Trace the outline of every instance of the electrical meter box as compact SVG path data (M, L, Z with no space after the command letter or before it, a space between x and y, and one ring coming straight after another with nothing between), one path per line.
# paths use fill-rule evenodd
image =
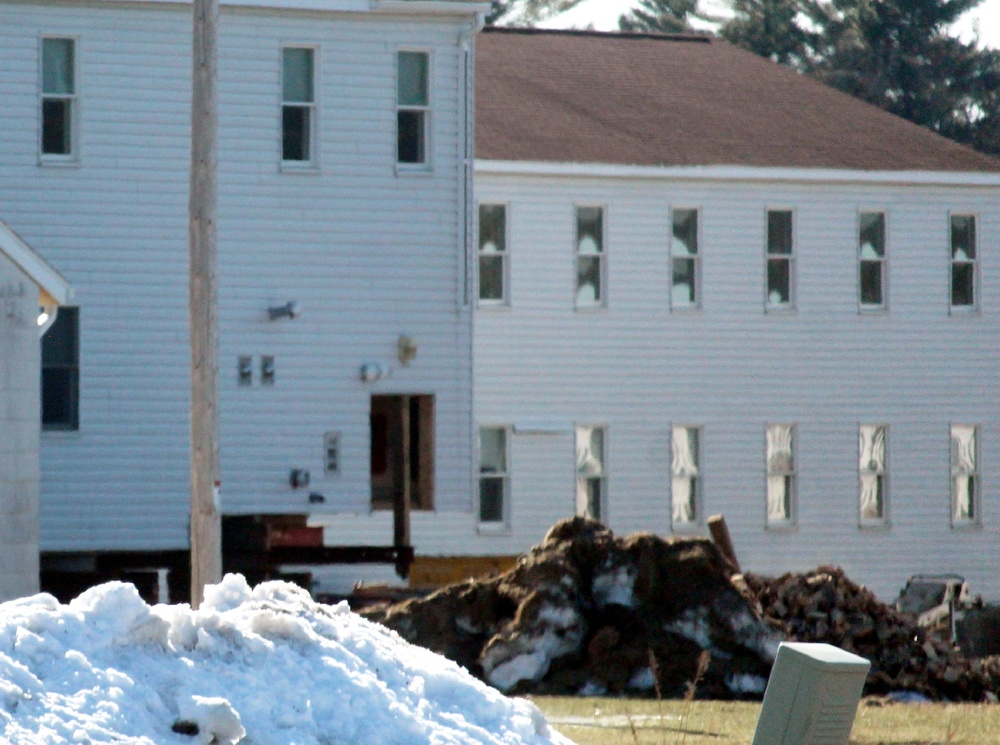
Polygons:
M752 745L847 745L862 691L871 663L867 660L828 644L787 642L780 644L768 682Z

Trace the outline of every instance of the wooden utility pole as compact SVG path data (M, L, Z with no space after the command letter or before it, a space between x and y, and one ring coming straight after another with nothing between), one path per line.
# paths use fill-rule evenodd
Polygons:
M196 609L204 598L204 585L221 581L221 540L219 493L218 411L217 402L218 370L216 211L217 114L216 101L218 0L193 0L193 40L192 137L189 208L189 316L191 346L191 493L190 498L191 526L191 604Z

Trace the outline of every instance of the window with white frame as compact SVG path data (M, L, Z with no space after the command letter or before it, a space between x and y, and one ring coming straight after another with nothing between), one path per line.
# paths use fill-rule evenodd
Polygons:
M283 47L282 54L282 162L291 165L302 165L314 163L315 158L316 104L315 93L315 50L310 47L295 47Z
M576 207L576 291L575 302L578 307L599 306L604 302L604 237L603 232L604 212L602 207Z
M507 506L509 490L508 431L505 427L479 427L479 523L490 525L504 525L507 520Z
M976 425L964 425L952 424L950 433L951 445L951 499L952 521L954 526L976 525L979 521L979 508L978 429Z
M479 209L479 299L482 304L504 304L507 300L507 249L506 226L506 204L480 204Z
M79 325L79 307L64 306L59 309L55 320L41 338L41 426L43 430L67 430L74 431L79 429L80 330Z
M575 434L576 452L576 514L598 520L602 519L605 498L606 472L605 449L606 441L604 428L595 426L577 426Z
M885 308L886 302L886 227L885 214L881 212L860 212L859 219L858 250L859 272L859 301L862 308L869 309Z
M403 165L426 165L429 161L429 126L430 110L429 53L419 51L398 51L397 56L397 163Z
M672 509L672 524L674 528L684 528L694 526L699 518L700 484L701 480L700 465L700 428L685 426L673 426L672 431L672 480L671 487Z
M976 219L974 215L966 215L952 214L950 218L951 272L951 308L975 308L977 300L977 270Z
M767 480L766 488L767 504L767 525L772 526L787 526L794 522L795 496L795 455L794 450L795 428L793 424L768 425L766 432L766 458Z
M885 523L887 516L887 469L886 465L887 449L887 427L883 425L860 425L859 430L859 512L861 525L880 525Z
M685 308L698 307L701 301L700 294L699 222L697 209L673 209L672 214L672 236L670 244L671 266L671 306L675 308Z
M767 280L766 295L766 304L768 308L792 308L794 296L793 213L789 210L768 210L767 215L767 244L766 267Z
M77 114L76 45L74 39L61 37L42 37L41 45L40 155L47 160L65 160L76 156L75 133Z

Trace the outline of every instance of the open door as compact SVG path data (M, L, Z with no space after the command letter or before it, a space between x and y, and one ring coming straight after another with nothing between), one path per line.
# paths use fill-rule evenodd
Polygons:
M371 501L373 509L394 509L398 501L404 501L408 508L418 510L433 510L434 503L434 395L373 395L371 399L370 420L370 433Z

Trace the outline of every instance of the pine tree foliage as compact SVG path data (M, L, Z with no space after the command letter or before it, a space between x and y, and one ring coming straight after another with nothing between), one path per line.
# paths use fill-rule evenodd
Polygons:
M636 32L682 33L691 32L690 17L697 16L698 0L639 0L638 7L632 10L630 14L622 15L619 20L619 27L621 31Z
M502 25L531 26L572 8L582 0L490 0L491 7L485 19L485 25Z
M801 69L806 57L806 51L812 44L812 34L801 27L798 22L802 0L733 0L734 17L721 28L721 35L729 41L748 50L777 62Z
M720 35L733 43L816 78L843 91L939 133L993 155L1000 155L1000 52L980 49L948 34L953 23L983 0L733 0L734 17L720 25ZM640 7L619 19L620 29L630 31L690 31L690 18L703 18L696 0L640 0Z

